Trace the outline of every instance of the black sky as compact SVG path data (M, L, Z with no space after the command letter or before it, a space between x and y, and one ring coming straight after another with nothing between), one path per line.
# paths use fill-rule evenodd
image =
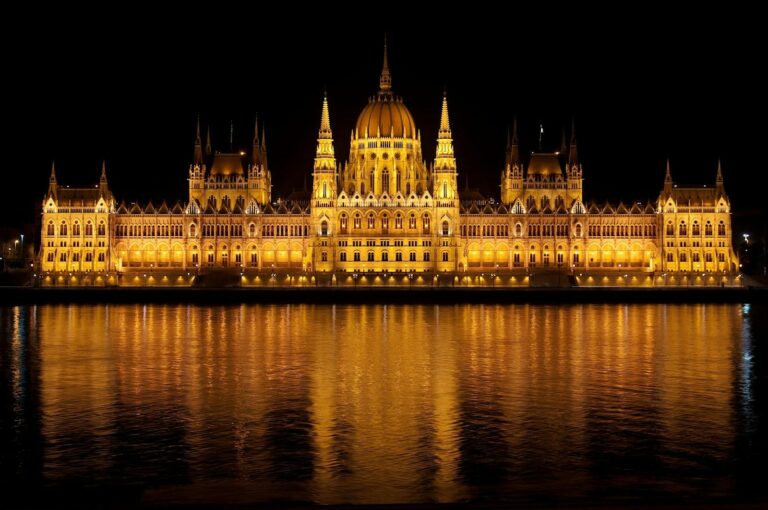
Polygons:
M503 161L507 126L517 114L523 149L535 150L538 121L545 127L544 149L558 149L563 129L574 114L588 200L655 200L662 184L665 159L670 157L674 180L693 184L713 184L718 156L722 161L728 191L737 212L760 208L763 192L758 186L765 150L765 82L760 76L766 59L759 43L759 17L754 13L698 10L680 13L635 10L565 11L548 6L534 13L517 8L483 12L448 11L438 18L414 15L406 5L387 7L387 14L314 11L302 13L302 22L286 13L267 16L233 10L225 12L199 11L194 26L176 12L53 12L17 19L26 38L9 40L6 45L6 167L4 178L20 184L0 202L3 226L33 223L54 158L61 184L96 184L102 159L106 159L111 187L119 199L160 202L186 199L186 175L191 156L197 112L213 131L215 148L227 150L230 120L234 122L236 148L250 146L254 113L266 124L269 159L277 194L289 194L311 170L323 90L328 91L338 159L347 159L350 129L368 97L377 90L383 34L387 32L394 91L403 97L422 133L426 160L433 159L442 90L447 90L461 182L491 195L498 194L498 175Z

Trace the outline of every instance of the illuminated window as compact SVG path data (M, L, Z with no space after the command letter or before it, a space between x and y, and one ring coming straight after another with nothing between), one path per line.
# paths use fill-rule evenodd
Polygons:
M65 236L63 235L67 235L67 224L64 222L62 222L60 228L60 235Z
M321 235L323 236L327 236L328 234L328 222L325 220L324 219L321 223Z
M47 229L47 235L52 236L53 236L55 232L55 228L53 222L49 222Z
M340 261L345 262L347 261L347 256L346 252L341 252L340 255Z
M447 251L443 251L442 254L442 260L443 262L447 262L449 259L449 255Z
M388 251L387 253L386 251L382 253L382 260L383 262L387 262L388 260Z
M679 230L679 235L683 236L687 235L687 227L684 221L680 223Z
M723 236L726 235L726 231L724 222L722 221L720 221L718 225L718 234L719 236Z
M328 258L327 256L327 252L323 251L321 254L321 261L326 262L327 262Z
M49 252L47 255L47 261L49 262L53 262L54 260L54 254L53 252Z
M449 233L449 222L447 221L443 221L442 224L442 234L444 235L448 235Z
M353 259L354 261L359 262L360 260L360 252L354 252Z
M692 226L692 235L695 236L699 236L700 234L700 226L698 222L694 221L693 225Z
M713 227L710 221L707 221L706 225L705 226L705 235L708 236L712 236L713 234Z

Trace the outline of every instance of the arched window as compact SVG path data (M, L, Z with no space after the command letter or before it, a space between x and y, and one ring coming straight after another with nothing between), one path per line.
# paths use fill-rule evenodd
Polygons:
M53 222L49 222L47 229L47 235L51 236L55 235L55 228Z
M88 221L85 227L85 235L87 236L91 236L93 235L93 231L92 224L90 221Z
M423 234L429 234L430 232L430 218L428 214L424 214L423 219Z
M700 226L698 222L696 221L694 221L692 227L692 235L697 236L701 235L700 234Z
M544 195L541 199L541 208L543 209L549 205L549 197L545 196Z
M382 193L389 193L389 173L387 169L385 168L382 172Z
M582 228L581 224L577 223L576 225L575 232L575 236L577 237L581 237L582 233Z
M370 213L368 216L368 227L369 229L373 229L375 225L375 218L373 213Z
M406 196L410 195L411 193L411 185L410 183L406 183Z
M321 223L321 235L323 236L327 236L328 234L328 222L325 220L324 219Z
M356 213L354 219L354 228L356 229L360 229L361 227L361 217L359 213Z
M725 225L723 221L720 221L718 225L718 234L719 236L723 236L726 235L726 230Z
M106 226L104 222L102 221L101 220L98 226L97 234L100 236L102 236L106 234Z
M65 236L63 235L67 235L67 226L66 222L62 222L60 228L60 235Z
M519 237L522 236L522 225L519 223L518 222L515 226L515 236Z
M209 202L210 206L214 209L216 208L216 199L214 196L210 196L212 197L209 197Z
M683 220L680 224L679 229L679 235L683 236L687 235L687 227L685 222Z
M442 192L442 196L443 198L447 198L448 194L447 186L447 182L443 182Z
M80 234L80 226L78 222L74 222L76 223L73 223L72 234L74 236L79 236Z
M416 228L416 219L414 214L412 212L409 218L409 228L414 229Z
M375 191L375 183L374 185L375 179L374 173L372 170L370 173L370 189L372 193Z
M527 200L526 201L526 206L529 210L535 206L535 200L533 196L528 196Z
M449 233L449 222L446 220L445 219L442 223L442 235L446 235L446 237Z
M256 226L254 223L250 223L249 226L249 236L254 237L256 234Z
M670 236L674 235L674 230L673 223L670 221L669 221L666 227L666 235Z
M400 229L402 228L402 217L400 213L398 213L396 214L395 223L395 228Z
M708 222L705 225L705 235L708 236L712 236L713 234L713 229L712 225L710 221L706 221Z
M340 216L340 232L344 234L345 233L347 233L348 223L348 219L345 213Z
M196 237L197 233L197 228L195 223L192 223L189 228L189 236L192 237Z
M323 182L323 186L322 195L323 198L327 198L328 197L327 192L327 183L325 182Z

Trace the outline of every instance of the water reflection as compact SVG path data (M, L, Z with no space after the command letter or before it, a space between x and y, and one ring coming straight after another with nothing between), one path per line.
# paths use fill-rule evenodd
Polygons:
M761 357L753 339L767 330L755 317L760 308L735 305L433 306L246 305L234 306L61 306L1 308L0 387L2 477L19 487L136 484L146 488L149 501L230 501L236 491L238 501L298 500L325 503L376 503L482 500L552 503L640 498L732 498L758 490L751 469L767 459L758 431L761 393L753 386Z

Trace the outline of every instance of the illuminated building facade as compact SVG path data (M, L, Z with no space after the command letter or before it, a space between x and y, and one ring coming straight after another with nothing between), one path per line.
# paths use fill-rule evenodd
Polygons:
M206 279L210 282L258 285L728 285L738 283L738 259L732 248L730 210L719 163L714 187L684 188L673 185L668 164L663 189L656 203L599 204L583 202L582 175L574 129L567 153L533 153L525 164L519 150L516 125L508 142L505 167L501 173L501 199L495 200L460 192L447 99L443 97L435 159L430 165L423 159L421 134L403 100L394 94L385 50L379 90L364 108L351 135L349 158L343 165L336 161L327 97L323 100L311 191L305 196L273 199L265 136L256 125L251 153L213 153L209 134L203 147L198 121L193 160L189 170L189 198L185 204L119 205L108 186L105 167L97 187L75 189L59 185L53 168L44 202L38 276L42 285L189 285Z

